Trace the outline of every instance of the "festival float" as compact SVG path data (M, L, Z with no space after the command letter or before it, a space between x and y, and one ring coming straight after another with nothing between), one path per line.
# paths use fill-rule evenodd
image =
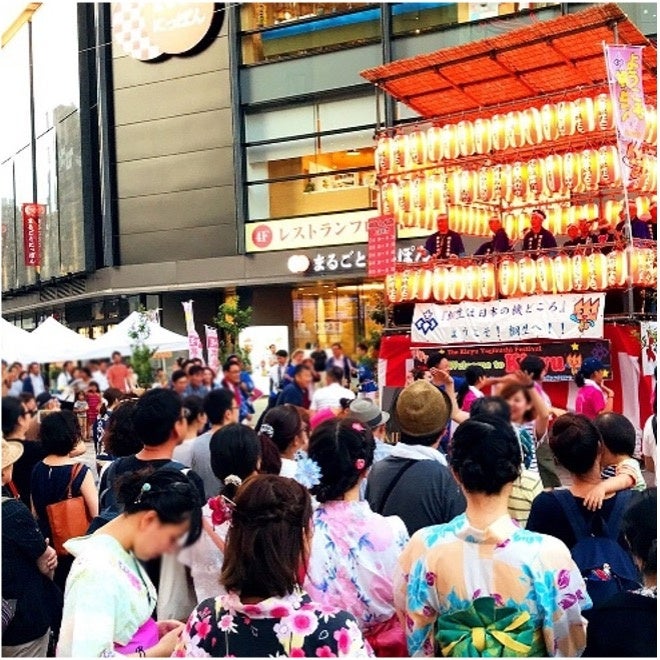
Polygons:
M382 397L385 406L394 388L402 387L433 350L446 351L455 374L478 362L491 376L511 372L527 354L539 354L548 364L546 387L556 406L571 408L576 392L572 379L584 358L597 355L609 368L610 386L616 392L615 407L640 426L651 412L651 375L655 362L655 298L657 287L656 241L632 238L631 219L655 211L657 184L657 50L615 4L605 4L547 21L538 21L498 36L394 62L361 73L376 86L379 108L389 95L421 116L413 123L377 129L375 163L379 188L379 212L399 227L432 231L438 214L448 214L449 228L464 236L490 236L489 219L497 217L514 245L530 227L531 209L541 209L546 215L544 226L556 235L565 235L567 227L585 219L618 237L592 245L527 252L515 251L479 257L429 258L397 264L383 282L390 315L380 348ZM614 232L622 214L624 227Z

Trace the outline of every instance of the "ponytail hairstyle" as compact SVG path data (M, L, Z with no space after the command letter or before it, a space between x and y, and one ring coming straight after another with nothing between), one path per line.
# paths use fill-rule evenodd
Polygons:
M184 398L182 403L187 423L190 424L196 421L200 414L204 414L204 403L203 398L197 395L189 395Z
M261 469L262 473L279 475L282 464L281 456L293 442L303 429L302 419L296 407L290 404L284 404L270 409L265 414L258 432L258 436L261 447L262 462Z
M267 474L250 477L237 491L232 516L232 524L229 529L220 580L228 592L234 591L240 593L242 598L251 597L267 598L273 596L282 597L292 592L299 580L300 570L308 564L308 538L312 515L311 498L306 488L293 479Z
M311 489L311 493L322 503L332 500L341 500L346 492L355 486L361 477L372 465L375 447L375 442L370 428L352 417L328 419L316 427L311 437L308 452L309 457L319 465L321 473L320 482Z
M128 473L118 478L117 485L118 500L124 507L124 514L131 515L144 511L154 511L162 524L179 524L189 520L190 527L186 536L185 546L190 546L200 537L202 526L201 502L198 490L186 475L179 470L171 468L146 469Z
M578 387L582 388L585 384L585 379L592 377L595 372L600 371L604 369L604 365L599 359L592 357L588 357L583 361L581 366L575 377L575 381Z
M484 368L479 365L469 365L464 373L464 380L457 392L457 404L459 408L463 406L463 401L468 392L470 386L474 386L478 383L480 379L486 375Z
M240 485L258 469L261 456L261 445L254 430L244 424L235 423L224 426L212 435L210 442L210 462L214 475L221 481L222 485L220 493L229 499L233 499Z

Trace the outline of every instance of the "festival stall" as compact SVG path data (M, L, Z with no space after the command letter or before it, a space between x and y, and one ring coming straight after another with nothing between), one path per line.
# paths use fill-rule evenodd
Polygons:
M656 49L613 3L545 21L538 21L495 37L395 62L362 72L362 76L424 118L416 122L378 130L375 163L380 187L380 215L394 217L398 226L432 230L438 213L447 213L451 229L465 236L489 236L489 219L497 217L514 243L529 229L531 209L541 209L546 215L545 227L555 234L565 234L568 225L597 219L603 232L614 231L623 210L626 238L591 247L502 253L483 257L451 258L447 255L411 264L398 264L385 278L385 293L395 325L404 316L396 309L415 306L406 333L394 331L383 339L380 356L384 386L403 386L407 373L432 347L446 349L458 371L477 360L495 374L513 370L525 354L536 353L548 359L556 404L570 407L575 394L569 382L584 357L597 354L610 365L614 389L627 394L617 397L617 406L639 425L650 412L650 381L641 374L640 318L641 294L657 287L656 242L631 238L630 219L647 213L655 203L657 191ZM603 44L644 46L609 55L610 85ZM635 140L626 139L625 124L635 121Z

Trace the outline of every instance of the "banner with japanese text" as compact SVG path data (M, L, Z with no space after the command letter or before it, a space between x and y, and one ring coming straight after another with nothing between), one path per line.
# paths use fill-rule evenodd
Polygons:
M613 109L614 121L617 134L622 180L626 187L636 188L642 173L642 145L646 128L644 94L642 82L642 46L618 45L604 45L608 82Z
M207 356L207 365L217 374L220 366L219 359L219 345L218 332L217 328L211 326L205 325L206 344Z
M203 348L201 340L195 328L193 310L193 300L188 301L183 301L182 305L184 309L184 313L187 331L189 350L189 359L199 359L203 360Z
M40 266L41 256L40 227L42 218L46 215L46 206L42 204L30 203L23 203L22 208L24 251L24 265L36 267Z
M640 322L640 330L642 349L642 374L646 376L653 376L657 365L657 321Z
M525 341L537 339L603 338L605 293L586 293L582 294L542 295L485 302L473 302L465 301L452 305L439 305L432 303L419 303L415 305L411 329L411 340L415 343L458 344L465 343L492 343Z
M397 227L396 220L393 215L372 217L368 221L368 243L367 272L369 277L383 277L395 271L397 254L396 249Z

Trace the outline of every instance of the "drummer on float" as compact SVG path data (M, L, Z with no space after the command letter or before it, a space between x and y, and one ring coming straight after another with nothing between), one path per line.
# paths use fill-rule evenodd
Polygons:
M543 227L543 223L546 218L545 212L539 209L534 209L531 215L531 229L524 235L522 251L534 253L541 249L547 249L556 248L557 244L554 236L550 231Z
M480 245L473 256L484 256L496 253L502 253L511 251L512 247L512 243L503 227L499 217L491 217L489 221L489 228L493 235L492 239Z
M437 232L428 237L423 247L419 246L418 250L424 257L429 256L432 258L445 259L456 258L460 256L464 256L465 252L461 236L456 232L449 229L449 220L447 214L439 214L436 219Z

